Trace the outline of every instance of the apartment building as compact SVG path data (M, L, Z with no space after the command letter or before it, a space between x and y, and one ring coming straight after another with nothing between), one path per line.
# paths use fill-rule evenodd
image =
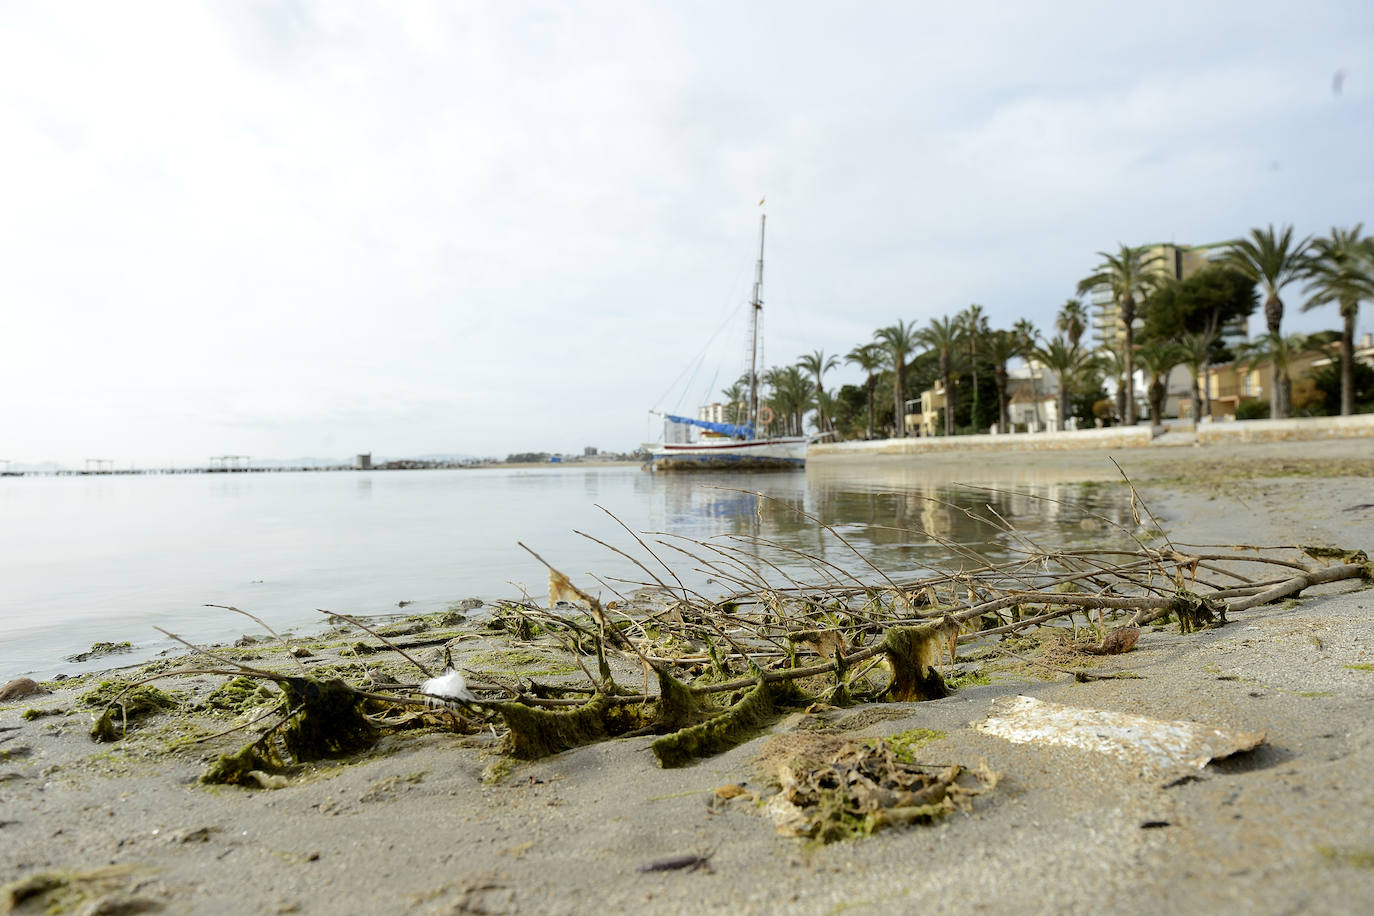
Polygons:
M1184 280L1201 270L1224 259L1231 245L1229 240L1197 246L1178 245L1171 243L1159 243L1140 246L1147 257L1158 257L1160 267L1177 280ZM1097 291L1090 298L1094 344L1115 349L1124 337L1125 333L1117 304L1109 291ZM1241 318L1223 325L1220 332L1223 342L1232 347L1248 340L1247 319ZM1138 331L1144 323L1139 301L1134 324Z

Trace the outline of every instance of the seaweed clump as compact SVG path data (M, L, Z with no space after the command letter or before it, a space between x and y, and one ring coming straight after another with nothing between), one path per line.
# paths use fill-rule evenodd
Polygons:
M763 810L781 834L812 838L822 843L867 836L881 829L912 824L929 824L970 803L969 798L995 787L998 776L982 765L972 772L973 780L958 781L966 771L962 766L929 767L916 764L911 757L911 742L893 744L889 739L859 742L795 735L776 738L766 746L759 761L773 766L772 780L781 789L767 800Z
M272 773L284 769L285 763L273 750L270 744L265 743L261 746L256 742L246 746L236 753L221 755L206 768L198 780L203 784L258 785L254 772Z
M93 723L90 734L94 740L104 742L115 741L126 735L132 722L163 711L178 708L180 704L175 698L164 692L148 685L132 685L115 681L105 681L78 698L78 702L87 707L104 707Z
M219 756L202 774L200 782L214 784L248 784L255 771L270 773L284 769L288 762L301 763L353 754L373 747L381 732L366 716L363 707L366 700L339 678L323 681L297 677L283 677L278 680L290 712L273 730L234 754Z
M240 676L228 681L205 697L197 706L197 710L213 714L235 716L242 714L258 707L279 701L282 695L274 692L264 684L248 677Z
M380 736L379 730L367 718L362 709L364 700L344 681L337 679L322 681L296 677L283 679L282 684L289 705L296 711L282 731L283 745L296 761L305 762L345 755L370 748Z

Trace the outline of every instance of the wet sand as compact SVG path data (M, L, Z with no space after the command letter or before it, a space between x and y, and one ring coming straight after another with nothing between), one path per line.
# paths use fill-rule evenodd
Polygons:
M695 766L662 771L643 737L610 741L516 767L498 782L482 781L495 756L490 738L399 732L359 759L321 767L275 791L199 786L195 780L213 754L242 745L241 734L169 752L167 733L151 727L117 744L92 744L87 711L24 720L26 708L67 708L92 681L0 707L0 879L107 868L67 910L136 901L171 912L431 913L738 912L850 913L1353 912L1374 910L1374 723L1374 593L1349 583L1313 589L1299 602L1264 606L1236 616L1227 627L1184 636L1174 630L1146 631L1136 650L1112 662L1142 677L1081 683L1001 672L942 701L861 707L838 716L858 736L888 735L919 727L945 734L921 746L923 760L974 764L981 758L1004 777L996 790L975 800L973 813L821 848L779 835L746 804L709 806L714 787L752 779L750 764L765 736ZM1264 544L1327 543L1374 552L1374 463L1365 442L1254 445L1220 454L1204 448L1140 449L1116 456L1175 541ZM977 730L996 698L1019 694L1077 706L1265 732L1268 743L1250 754L1209 766L1194 779L1166 787L1110 757L1074 749L1012 744ZM895 475L948 473L950 480L1006 484L1035 481L1022 474L1111 481L1119 475L1102 454L1060 453L921 457L883 460ZM636 868L661 856L710 852L710 870L641 873ZM204 692L221 678L161 684ZM772 728L778 734L803 724L794 714ZM808 473L844 473L829 460Z

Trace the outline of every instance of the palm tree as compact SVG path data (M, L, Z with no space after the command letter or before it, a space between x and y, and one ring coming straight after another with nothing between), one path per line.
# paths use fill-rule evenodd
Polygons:
M939 373L944 387L945 397L945 435L950 436L954 435L953 357L960 342L961 332L960 324L957 319L945 317L931 320L928 326L917 333L916 337L919 342L937 354L939 366Z
M894 372L894 426L895 436L899 438L905 437L905 366L906 358L917 344L915 327L900 319L897 324L875 330L875 339L885 350Z
M1353 229L1332 228L1330 237L1316 240L1312 244L1304 275L1307 280L1308 301L1303 306L1304 311L1320 306L1334 303L1338 305L1343 324L1340 342L1341 362L1341 415L1351 415L1354 411L1354 339L1360 301L1374 299L1374 237L1361 237L1362 224L1356 224Z
M1065 335L1071 346L1077 347L1088 325L1089 315L1080 299L1068 299L1056 317L1056 330Z
M1100 291L1109 292L1117 306L1124 334L1122 353L1125 369L1126 396L1124 421L1126 425L1134 425L1136 421L1134 391L1134 328L1136 296L1142 299L1168 279L1162 268L1163 255L1147 255L1145 251L1121 244L1116 256L1103 251L1098 253L1103 259L1095 273L1079 282L1077 289L1079 295Z
M815 380L816 401L818 414L817 421L817 432L825 432L830 425L827 419L825 392L823 386L823 374L838 367L840 359L836 356L826 356L822 350L817 350L798 358L798 366L802 371L810 374Z
M744 405L747 399L747 375L721 391L721 395L725 402L726 408L725 414L728 422L733 423L740 423Z
M1265 295L1264 308L1268 335L1280 336L1284 307L1279 293L1287 284L1302 276L1307 265L1306 253L1313 239L1309 236L1294 244L1292 226L1285 226L1277 235L1271 223L1267 230L1252 229L1249 237L1234 242L1223 263L1240 272L1262 287ZM1286 366L1281 369L1278 360L1271 363L1271 418L1287 418L1291 412L1291 381L1286 374Z
M1077 346L1071 346L1063 337L1059 336L1034 349L1031 355L1055 375L1058 381L1058 412L1061 431L1065 426L1069 413L1069 399L1079 380L1096 365L1096 357Z
M1204 376L1211 359L1211 348L1216 339L1216 333L1186 333L1178 340L1181 349L1180 362L1188 366L1192 379L1191 390L1192 416L1195 424L1199 423L1203 416L1210 415L1210 383L1208 385L1206 414L1204 414L1202 391L1200 385L1200 377Z
M764 381L772 387L771 406L775 414L775 421L782 421L783 435L800 435L804 432L803 419L805 412L815 405L815 389L812 382L806 377L798 366L773 367L764 374Z
M883 349L877 342L855 346L845 357L845 362L858 366L866 375L865 385L867 405L867 416L866 439L872 439L874 432L874 396L877 379L875 373L881 369L884 363Z
M969 347L969 361L971 374L973 399L972 408L972 422L976 427L980 411L978 387L978 344L981 336L986 335L989 331L987 320L982 305L972 304L960 314L958 320L962 333L966 336Z
M1163 407L1167 394L1166 381L1167 377L1174 367L1183 361L1184 355L1180 346L1172 341L1151 340L1139 347L1135 355L1138 362L1149 378L1147 396L1152 426L1159 426L1162 422Z
M1124 382L1125 362L1121 354L1117 349L1103 345L1094 352L1094 356L1100 368L1106 376L1111 377L1115 383L1115 398L1116 418L1120 421L1125 418L1126 390Z
M1010 429L1007 392L1008 382L1007 362L1025 352L1021 337L1015 331L998 330L991 332L987 339L986 355L993 365L994 377L998 399L998 431L1002 434L1008 433Z

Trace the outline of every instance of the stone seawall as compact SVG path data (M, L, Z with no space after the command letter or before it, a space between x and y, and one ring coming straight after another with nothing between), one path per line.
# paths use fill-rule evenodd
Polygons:
M927 437L812 444L808 450L808 458L853 455L900 455L966 451L1047 451L1089 449L1115 449L1148 446L1152 438L1151 428L1144 426L1130 428L1118 427L1054 433L1016 433L1004 435L973 435L949 437Z
M1252 420L1202 424L1197 431L1197 442L1203 445L1222 445L1243 442L1293 441L1348 438L1374 438L1374 414L1358 414L1354 416L1302 418L1279 420Z

